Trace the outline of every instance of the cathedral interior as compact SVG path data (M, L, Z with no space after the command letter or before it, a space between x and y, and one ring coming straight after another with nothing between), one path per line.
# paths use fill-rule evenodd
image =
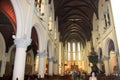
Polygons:
M97 80L116 80L120 80L120 36L119 38L120 30L120 15L119 6L120 0L114 0L116 1L110 0L0 0L0 80L96 80L96 79L89 79L91 72L95 72Z

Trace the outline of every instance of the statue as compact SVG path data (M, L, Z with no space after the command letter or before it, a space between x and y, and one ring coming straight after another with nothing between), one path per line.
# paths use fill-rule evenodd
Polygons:
M98 56L96 52L95 53L94 48L92 48L89 56L88 57L89 61L94 65L90 68L92 68L92 72L93 71L97 73L98 73L99 70L97 66L98 60Z

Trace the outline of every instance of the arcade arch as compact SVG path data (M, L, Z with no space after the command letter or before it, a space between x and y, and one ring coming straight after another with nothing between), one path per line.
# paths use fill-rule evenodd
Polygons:
M110 74L114 73L114 68L117 67L118 67L117 56L116 52L115 51L116 47L115 49L114 41L111 39L109 38L106 40L105 49L104 49L106 53L105 55L108 57L109 63L109 70Z

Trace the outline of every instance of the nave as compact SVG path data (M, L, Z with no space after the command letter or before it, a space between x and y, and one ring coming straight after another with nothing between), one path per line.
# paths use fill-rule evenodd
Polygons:
M96 72L96 77L100 80L119 80L120 68L120 29L120 25L119 20L120 22L119 10L120 4L120 0L62 0L0 0L0 78L4 80L34 80L38 78L38 80L89 80L90 75L92 71Z

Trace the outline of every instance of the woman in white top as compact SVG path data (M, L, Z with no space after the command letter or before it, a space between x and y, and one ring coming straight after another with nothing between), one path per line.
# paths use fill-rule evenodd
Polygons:
M89 77L89 80L97 80L97 77L95 76L95 72L92 72L91 75L91 77Z

